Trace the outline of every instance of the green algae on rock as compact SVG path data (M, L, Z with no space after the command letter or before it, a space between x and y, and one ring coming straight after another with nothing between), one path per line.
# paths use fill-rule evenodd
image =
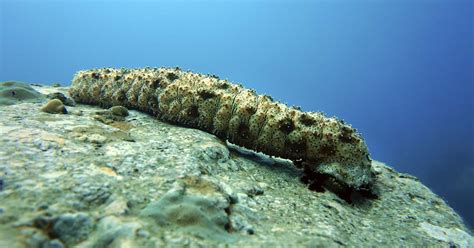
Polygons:
M112 114L116 116L125 117L129 115L128 110L128 109L122 106L114 106L109 109Z
M107 69L80 71L75 75L69 93L78 103L94 104L106 107L121 105L131 109L137 109L157 116L162 120L188 127L196 128L213 134L222 139L226 139L230 142L259 152L292 160L297 164L303 164L307 170L329 176L338 183L355 190L370 188L374 180L368 149L360 134L349 125L335 118L328 118L321 113L311 112L304 112L273 100L270 96L259 95L253 90L246 89L241 86L212 76L183 71L178 68Z
M15 81L7 81L5 82L0 82L0 105L11 105L23 102L38 102L43 100L44 96L39 92L34 89L29 85L27 83Z

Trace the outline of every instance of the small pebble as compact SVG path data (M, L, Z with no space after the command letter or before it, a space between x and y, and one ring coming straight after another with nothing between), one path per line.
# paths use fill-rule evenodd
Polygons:
M247 190L246 189L246 194L250 197L259 196L257 195L262 195L264 194L264 190L257 186L255 186L251 188Z
M74 214L64 214L58 217L51 231L54 236L59 238L66 243L67 246L72 245L86 239L91 231L92 231L94 226L93 219L88 215L84 213L78 213Z
M67 114L67 110L61 100L57 99L52 99L54 100L51 100L47 103L41 108L41 111L48 113L55 114Z
M42 204L38 206L38 210L45 210L49 208L50 207L46 204Z
M114 106L109 109L113 115L124 117L128 116L129 115L128 110L128 109L122 106Z
M63 93L59 92L55 92L47 95L48 98L52 100L53 99L57 99L61 101L64 105L69 106L75 106L76 104L74 100L73 99L66 96Z
M40 216L39 216L33 219L33 226L40 229L44 229L51 225L52 222L54 221L53 218L46 216L42 216L44 215Z
M139 237L143 237L145 238L149 236L150 234L148 231L141 229L137 232L137 234Z
M59 240L57 239L53 239L55 240L51 240L47 242L42 246L40 247L49 248L63 248L65 247L63 243Z
M48 241L48 237L46 235L41 232L36 232L28 239L27 243L27 247L43 247L44 244Z

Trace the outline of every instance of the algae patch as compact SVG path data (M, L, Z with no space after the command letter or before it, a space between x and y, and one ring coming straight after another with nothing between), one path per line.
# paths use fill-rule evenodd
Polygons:
M229 233L231 230L231 222L229 217L231 201L227 198L220 196L215 187L207 182L200 181L198 186L202 189L205 188L205 191L192 191L186 190L186 186L172 189L157 201L149 204L141 211L141 217L148 217L152 219L160 226L170 228L175 228L176 230L191 234L203 239L221 242L231 242L236 239Z
M34 89L29 85L27 83L15 81L7 81L5 82L0 82L0 105L11 105L23 102L39 102L46 98L39 92Z

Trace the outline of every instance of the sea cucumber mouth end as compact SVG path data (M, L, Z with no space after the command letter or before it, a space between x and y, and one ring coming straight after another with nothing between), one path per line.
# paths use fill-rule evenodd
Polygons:
M339 195L338 192L362 192L363 195L373 195L372 191L376 178L372 168L370 159L362 161L359 165L344 165L336 162L328 163L321 163L318 165L311 164L307 162L302 162L305 169L304 181L310 185L316 183L327 189L334 192Z

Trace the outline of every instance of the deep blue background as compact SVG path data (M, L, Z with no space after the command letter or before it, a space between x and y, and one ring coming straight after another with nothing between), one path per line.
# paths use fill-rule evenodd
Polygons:
M0 81L17 80L50 84L56 82L68 84L77 70L104 67L178 66L198 72L215 74L243 84L291 105L298 105L308 111L321 111L343 118L359 130L366 139L372 156L393 166L398 170L416 175L460 213L473 226L474 218L474 132L473 1L446 0L408 1L315 1L311 2L271 1L184 2L153 4L149 2L132 3L108 1L97 3L90 1L26 1L0 0L1 16L0 43Z

